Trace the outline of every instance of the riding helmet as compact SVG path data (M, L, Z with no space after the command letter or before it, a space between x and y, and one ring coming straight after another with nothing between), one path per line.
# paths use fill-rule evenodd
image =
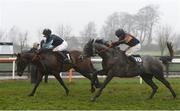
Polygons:
M125 31L123 29L119 29L115 31L115 34L118 38L121 37L125 36Z
M49 29L44 29L42 34L45 36L50 36L51 34L51 30Z

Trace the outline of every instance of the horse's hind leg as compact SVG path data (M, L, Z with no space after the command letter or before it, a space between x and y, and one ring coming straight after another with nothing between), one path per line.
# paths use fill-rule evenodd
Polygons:
M44 82L47 83L48 83L48 74L45 74L44 77Z
M158 75L154 75L156 79L157 79L163 83L170 91L172 94L174 98L176 98L176 94L172 88L169 82L164 78L163 73L158 73Z
M154 76L147 74L142 74L141 76L144 81L150 86L151 86L152 90L152 92L148 99L152 99L155 94L156 93L158 88L156 84L153 82L152 77Z
M67 88L59 74L54 74L55 77L63 87L65 89L66 93L67 96L69 93L69 89Z

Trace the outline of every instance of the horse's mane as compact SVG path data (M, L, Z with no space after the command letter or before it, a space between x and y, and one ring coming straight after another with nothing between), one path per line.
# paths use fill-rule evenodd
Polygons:
M90 39L86 44L84 47L84 51L89 52L91 52L92 46L93 48L93 43L97 43L105 46L108 47L109 43L108 45L108 41L106 41L103 39Z
M103 45L108 46L109 41L107 41L103 39L95 39L95 43L98 43Z
M85 45L83 51L84 49L84 52L88 55L94 56L93 55L93 44L96 43L101 45L105 47L109 46L108 45L108 41L106 41L103 39L90 39Z
M38 50L39 55L41 53L52 53L53 52L52 49L50 49L42 48Z
M92 45L94 41L94 39L90 39L85 45L83 49L83 51L89 55L91 55L93 45L92 47Z

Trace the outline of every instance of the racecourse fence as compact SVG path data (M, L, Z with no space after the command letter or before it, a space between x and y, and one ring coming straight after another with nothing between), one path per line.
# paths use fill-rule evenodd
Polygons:
M24 76L20 77L19 78L16 74L16 67L14 70L15 70L15 74L14 77L11 77L12 75L13 69L11 68L14 67L12 63L8 62L7 63L5 62L0 62L0 79L7 78L11 79L12 78L12 79L16 78L14 79L23 78L29 78L30 76L30 67L27 67L25 70ZM169 63L169 75L166 74L166 72L165 72L166 76L180 76L180 56L175 56L173 60L171 60L173 61ZM99 70L103 67L101 67L101 63L102 59L100 58L92 58L92 60L94 67L98 70ZM81 73L80 75L77 71L76 73L73 69L72 76L72 78L82 78ZM68 78L69 76L69 72L64 72L60 74L62 75L61 76L65 78ZM105 76L100 76L103 77Z

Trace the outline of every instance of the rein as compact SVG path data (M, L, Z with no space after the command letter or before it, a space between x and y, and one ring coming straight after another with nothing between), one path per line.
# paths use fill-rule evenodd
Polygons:
M98 52L98 53L102 53L107 51L107 50L111 48L111 46L107 46L109 47L103 49Z
M100 53L99 54L106 52L108 49L112 48L112 45L110 45L106 48L102 49L101 50L96 53ZM93 47L93 48L94 53L95 51L94 50L96 49ZM95 41L94 40L93 45L94 46Z

